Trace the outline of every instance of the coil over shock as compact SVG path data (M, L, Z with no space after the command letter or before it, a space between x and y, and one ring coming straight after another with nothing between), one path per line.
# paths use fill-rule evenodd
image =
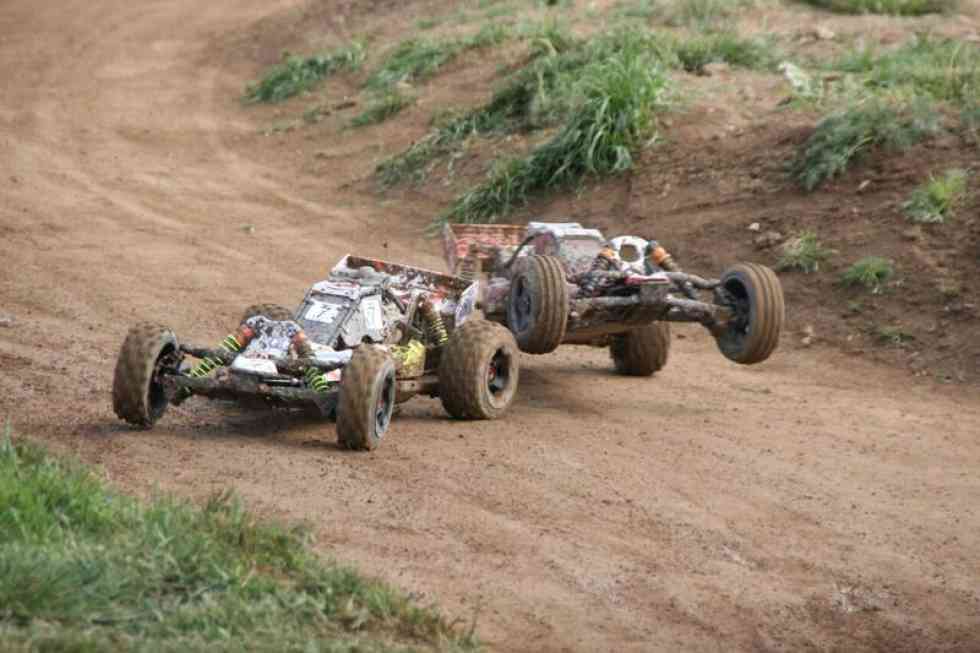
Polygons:
M316 368L310 365L305 372L305 378L309 387L315 391L320 393L324 393L328 391L331 385L327 378L326 373L322 373Z
M243 326L236 334L229 334L219 343L219 348L233 354L239 353L252 337L252 331ZM202 378L223 365L222 361L216 357L206 356L194 367L187 373L190 378ZM191 391L184 387L177 393L174 403L178 403L190 397Z
M419 308L429 328L437 346L444 346L448 341L448 334L445 325L441 316L430 301L425 300L420 303Z

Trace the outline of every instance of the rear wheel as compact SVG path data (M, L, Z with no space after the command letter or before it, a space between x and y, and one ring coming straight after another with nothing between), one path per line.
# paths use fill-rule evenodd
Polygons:
M734 316L716 337L719 349L728 359L741 364L754 364L767 360L778 344L785 313L783 292L777 276L770 268L758 264L742 263L734 266L723 274L720 281L727 305L732 309Z
M442 354L439 370L439 394L441 402L449 415L458 419L495 419L503 415L511 404L515 395L519 378L519 351L513 335L501 325L478 319L471 318L453 333Z
M161 382L161 372L168 367L176 367L178 356L178 343L175 335L169 328L149 323L142 323L132 327L128 333L120 351L115 370L112 390L114 411L118 417L133 425L149 429L165 412L169 402Z
M655 322L651 324L633 329L624 334L614 335L610 344L610 353L617 371L622 374L632 376L650 376L664 367L668 359L671 340L670 325L665 322Z
M240 321L242 323L253 317L260 315L264 316L273 321L281 321L292 320L294 316L291 311L281 305L270 303L262 303L249 306L245 311Z
M551 256L533 255L517 263L523 267L513 276L507 307L507 322L521 351L536 354L550 353L560 345L565 335L569 310L569 298L564 269L559 259Z
M396 379L394 362L385 350L369 345L362 345L356 349L349 364L344 368L341 380L337 410L337 428L338 443L341 447L358 450L373 450L379 446L390 425L396 401Z

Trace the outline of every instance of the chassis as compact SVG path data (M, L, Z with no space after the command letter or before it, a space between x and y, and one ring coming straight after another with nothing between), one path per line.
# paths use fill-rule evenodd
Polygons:
M631 235L607 241L598 230L584 228L577 223L533 222L526 226L512 225L447 224L443 232L446 261L454 274L479 283L478 304L488 320L508 325L522 351L535 354L550 353L562 343L609 346L617 371L646 377L665 365L670 343L669 322L698 322L714 336L722 355L739 364L754 364L766 360L777 346L785 313L782 287L773 271L762 265L744 263L733 266L715 280L683 272L655 242L650 246L660 265L645 261L642 251L649 242ZM595 262L606 247L630 255L616 258L618 270L596 269Z
M125 338L116 366L113 387L113 405L117 416L134 425L149 429L169 407L196 396L266 405L307 408L322 416L336 418L338 443L345 448L368 450L376 448L388 429L395 405L418 395L438 396L450 416L463 419L495 419L505 413L515 394L519 376L517 344L505 328L481 319L474 312L477 287L457 277L367 258L347 256L336 265L326 280L313 284L295 312L270 303L248 307L236 331L226 337L218 347L203 347L180 342L170 328L146 323L134 326Z

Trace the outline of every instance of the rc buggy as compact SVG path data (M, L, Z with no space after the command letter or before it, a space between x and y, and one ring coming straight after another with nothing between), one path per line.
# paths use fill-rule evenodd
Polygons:
M478 304L487 319L505 325L512 331L521 350L533 354L549 353L563 343L609 347L616 370L627 375L648 376L661 369L667 360L670 343L669 322L696 322L702 324L715 338L722 355L740 364L754 364L766 360L777 346L784 318L784 302L781 284L771 268L751 263L736 264L715 280L684 272L658 242L627 235L607 241L598 230L584 228L578 223L533 222L526 226L506 225L449 224L444 229L444 243L447 262L454 274L478 284Z
M324 280L312 286L295 312L269 303L247 308L236 330L213 349L181 343L169 328L151 324L133 326L125 339L116 366L113 387L113 409L120 418L139 427L152 427L171 403L178 404L194 396L314 409L324 417L335 417L338 442L344 448L367 450L377 448L389 427L395 405L419 394L438 396L450 416L463 419L494 419L505 413L515 396L519 374L518 349L513 335L504 327L484 320L474 311L478 287L456 277L368 258L346 256Z

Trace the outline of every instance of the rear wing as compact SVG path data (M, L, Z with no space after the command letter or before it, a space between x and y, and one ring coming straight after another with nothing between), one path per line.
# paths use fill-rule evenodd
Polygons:
M444 255L449 270L454 274L459 274L462 262L470 251L471 246L475 246L477 255L483 264L483 269L491 269L496 252L502 247L517 247L525 238L529 229L523 225L499 224L460 224L446 223L443 230Z
M409 290L422 290L456 300L467 288L472 283L454 276L422 268L414 267L371 258L352 255L347 255L335 266L335 271L340 268L355 270L365 267L371 268L376 272L387 274L393 277L393 285Z

